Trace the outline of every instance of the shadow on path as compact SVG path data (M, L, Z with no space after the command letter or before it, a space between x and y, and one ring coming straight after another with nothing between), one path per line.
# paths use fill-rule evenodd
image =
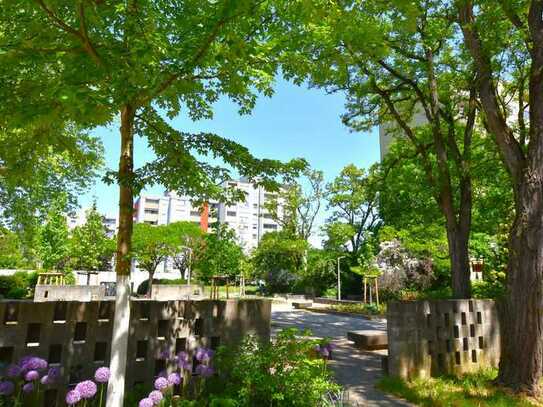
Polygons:
M372 352L361 351L354 348L346 338L347 332L353 330L386 330L386 322L370 320L342 315L322 314L300 310L293 310L289 304L274 304L272 311L272 334L282 329L294 327L302 330L309 329L315 337L322 338L326 337L331 338L336 347L333 352L332 359L330 366L334 372L337 382L344 386L349 395L349 399L354 405L363 406L412 406L407 402L385 394L376 389L375 385L382 376L381 365L381 356L386 355L386 351Z

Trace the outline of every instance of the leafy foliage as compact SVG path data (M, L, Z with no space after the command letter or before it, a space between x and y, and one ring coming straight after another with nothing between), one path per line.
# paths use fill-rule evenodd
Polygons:
M37 282L38 277L36 272L28 273L24 271L19 271L10 276L0 276L0 298L20 299L29 297L33 295L33 290Z
M63 270L67 264L69 253L69 246L68 237L69 233L65 213L66 202L64 198L54 201L47 214L45 224L39 229L39 243L38 250L39 256L43 264L44 270Z
M204 236L203 251L197 258L195 268L198 279L203 282L208 283L213 276L227 276L231 278L236 278L241 272L242 262L244 258L243 250L237 242L235 232L226 225L218 224L214 226L215 231Z
M115 241L107 236L107 230L103 222L102 216L98 213L95 202L92 207L86 212L86 221L84 225L78 226L72 231L69 243L70 266L77 270L110 270L112 257L115 250Z
M215 384L211 382L208 390L212 393L218 390L223 394L235 399L239 406L258 406L262 405L287 406L303 406L311 407L320 405L327 392L336 390L340 387L331 382L330 373L326 368L326 361L317 357L314 348L319 342L308 338L310 332L300 332L295 329L288 329L279 332L276 338L269 344L258 343L254 337L247 337L238 349L233 350L222 348L217 355L217 365L219 376Z
M308 246L306 241L294 238L287 232L267 232L262 238L259 245L253 253L252 260L256 273L262 277L266 283L266 290L271 293L278 292L287 292L292 289L299 276L299 272L303 269L304 261L304 257Z

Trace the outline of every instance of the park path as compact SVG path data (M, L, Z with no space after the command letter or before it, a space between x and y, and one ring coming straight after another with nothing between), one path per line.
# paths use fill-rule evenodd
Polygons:
M355 406L371 406L399 407L411 406L411 404L383 393L376 389L375 385L382 376L381 365L381 357L387 351L367 352L354 348L346 338L347 332L353 330L386 330L386 322L382 321L364 319L350 316L319 313L293 309L290 303L274 303L272 309L272 334L284 328L295 327L301 329L309 329L315 337L322 338L326 337L330 338L336 347L333 352L333 356L330 366L334 372L337 382L341 384L348 393L349 401Z

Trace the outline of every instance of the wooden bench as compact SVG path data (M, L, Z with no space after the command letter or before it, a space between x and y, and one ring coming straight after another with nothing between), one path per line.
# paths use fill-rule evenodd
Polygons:
M388 340L386 331L372 330L361 330L359 331L349 331L347 334L347 338L354 343L356 347L365 350L373 350L388 349Z

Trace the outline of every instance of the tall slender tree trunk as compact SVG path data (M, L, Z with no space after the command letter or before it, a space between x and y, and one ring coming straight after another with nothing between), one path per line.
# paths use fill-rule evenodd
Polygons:
M516 199L516 216L510 233L507 290L501 324L501 355L498 382L515 390L532 394L540 393L539 383L543 369L543 211L543 168L538 170L526 170L525 178L519 187Z
M463 230L457 227L452 230L447 227L447 236L450 256L451 274L451 285L454 298L471 298L471 287L469 267L469 230Z
M121 109L121 147L119 167L119 227L117 237L116 268L117 283L113 327L113 334L111 344L111 360L110 364L111 378L108 384L107 401L106 406L111 407L122 407L124 396L130 313L130 288L129 283L131 264L130 254L133 225L133 192L131 184L133 172L133 133L135 108L128 104Z

